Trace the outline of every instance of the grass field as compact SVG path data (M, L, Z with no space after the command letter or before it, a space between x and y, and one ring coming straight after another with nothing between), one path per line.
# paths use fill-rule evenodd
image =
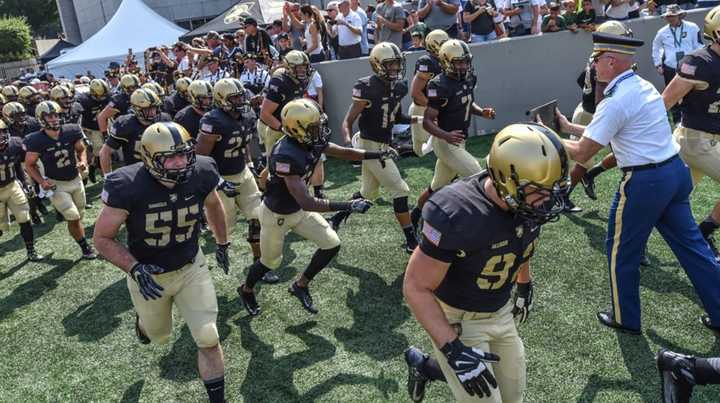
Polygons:
M429 350L429 340L404 303L401 293L402 276L408 258L400 248L403 237L395 222L390 203L382 201L365 216L353 216L339 232L344 245L337 260L317 277L311 288L320 313L310 317L286 291L289 281L308 264L314 246L291 235L286 250L280 285L262 287L258 298L264 313L250 320L234 291L251 260L244 238L245 224L238 225L232 250L233 268L229 276L216 269L212 272L220 306L218 325L226 358L226 391L230 402L281 402L308 401L409 402L405 390L406 368L402 354L407 345L417 345ZM0 246L0 402L70 402L103 401L183 402L204 401L206 394L197 377L193 341L182 321L176 321L173 340L167 345L140 346L133 334L133 312L122 272L103 261L79 262L79 250L66 231L65 224L49 221L36 229L39 251L52 256L43 263L24 263L25 252L15 224ZM598 178L598 202L587 200L580 189L573 197L586 211L546 226L533 262L536 290L534 312L520 330L528 355L528 402L659 402L659 380L654 365L653 354L662 346L697 355L720 355L720 342L697 321L703 311L691 284L663 240L653 233L648 251L653 267L643 269L641 287L643 306L643 336L620 335L597 324L594 313L610 304L604 246L608 208L620 176L617 169ZM328 163L328 195L345 199L358 189L358 171L345 163ZM415 197L430 181L434 159L400 161L400 165ZM706 180L692 196L695 215L703 218L718 196L717 185ZM91 203L85 221L89 234L100 207L99 184L88 188ZM448 388L440 383L431 383L425 401L444 402L453 400ZM696 402L720 402L720 388L696 389ZM468 146L475 156L486 155L489 139L473 139ZM208 236L206 252L212 252L213 244Z

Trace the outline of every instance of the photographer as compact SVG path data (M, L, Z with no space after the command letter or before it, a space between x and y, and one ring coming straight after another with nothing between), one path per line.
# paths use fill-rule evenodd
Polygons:
M496 7L493 0L471 0L466 2L463 12L463 19L466 23L470 23L471 41L473 43L487 42L497 38L497 34L495 30L495 25L494 18L496 14Z
M146 50L145 55L146 70L152 79L163 87L166 88L172 84L173 74L177 64L168 57L168 48L162 45L160 48L152 47Z

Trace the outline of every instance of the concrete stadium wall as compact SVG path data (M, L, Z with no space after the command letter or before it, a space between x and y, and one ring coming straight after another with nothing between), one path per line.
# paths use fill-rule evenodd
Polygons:
M511 123L527 120L526 111L530 108L557 98L561 109L566 114L570 115L580 100L580 90L576 83L577 78L584 68L592 47L591 33L582 32L574 33L566 31L539 36L514 38L470 46L473 54L473 65L478 78L475 94L476 101L479 105L496 107L498 117L492 121L475 117L471 131L477 135L494 133ZM325 104L334 139L338 140L340 124L351 102L351 89L357 79L372 73L367 58L319 63L316 68L322 75L326 97ZM656 33L666 22L661 17L646 17L628 23L635 37L646 42L635 57L639 65L639 74L652 82L659 90L663 89L663 81L654 68L651 57L652 41ZM424 53L414 52L407 54L407 79L411 80L415 62ZM686 19L697 24L701 27L706 10L689 11ZM406 112L411 99L408 95L403 104Z

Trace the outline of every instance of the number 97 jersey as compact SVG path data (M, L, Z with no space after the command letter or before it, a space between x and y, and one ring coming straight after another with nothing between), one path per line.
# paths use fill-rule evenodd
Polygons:
M359 101L367 101L367 105L360 115L358 124L362 138L390 145L392 138L392 131L402 100L408 92L407 82L403 81L392 83L385 82L376 75L372 75L358 80L352 90L352 99Z
M197 160L188 181L169 189L154 179L141 162L123 167L111 173L105 181L101 197L106 206L127 211L128 215L126 221L128 249L138 262L157 265L168 271L174 271L193 261L198 251L199 223L201 219L203 202L206 198L217 186L220 178L213 160L207 157L197 156Z
M533 256L540 230L538 226L533 227L511 212L500 209L483 191L484 184L489 178L487 171L465 178L443 188L431 196L423 209L423 220L422 237L419 245L423 253L433 258L450 264L447 274L435 292L436 296L446 304L459 309L476 312L495 312L508 302L518 269Z

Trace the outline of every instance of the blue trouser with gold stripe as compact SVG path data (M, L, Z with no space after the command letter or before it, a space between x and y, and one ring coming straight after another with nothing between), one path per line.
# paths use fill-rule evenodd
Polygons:
M639 288L640 280L639 266L642 254L652 229L656 228L668 244L693 284L712 323L720 323L720 266L715 260L707 243L703 238L692 215L689 199L692 188L692 182L689 170L680 158L675 158L664 165L648 169L625 172L610 211L608 230L608 237L606 242L614 319L626 328L639 329L641 321Z

